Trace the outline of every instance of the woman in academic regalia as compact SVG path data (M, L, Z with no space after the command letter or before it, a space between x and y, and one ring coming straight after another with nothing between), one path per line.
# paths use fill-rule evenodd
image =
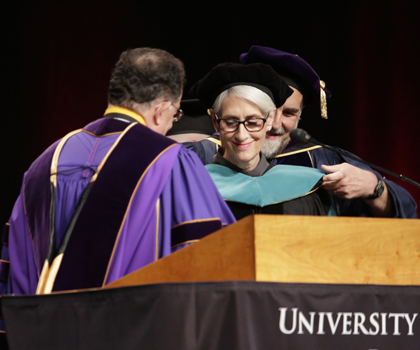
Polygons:
M260 63L247 65L224 63L215 67L193 87L194 92L209 109L215 129L220 132L222 146L214 158L212 164L206 166L213 180L235 216L237 220L252 214L329 215L335 215L331 198L321 187L323 174L319 170L306 167L271 164L260 154L267 130L270 130L276 108L281 106L293 92L271 67Z

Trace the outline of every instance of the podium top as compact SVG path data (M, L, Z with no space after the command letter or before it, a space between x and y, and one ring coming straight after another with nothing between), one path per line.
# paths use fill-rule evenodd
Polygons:
M270 215L253 215L245 218L204 238L200 241L118 280L105 287L167 282L242 280L297 283L373 284L396 285L420 285L420 220L406 219L396 219Z

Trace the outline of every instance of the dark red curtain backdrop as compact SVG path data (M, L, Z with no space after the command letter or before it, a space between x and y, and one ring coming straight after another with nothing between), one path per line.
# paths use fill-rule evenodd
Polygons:
M420 115L418 106L420 99L420 24L419 19L420 11L419 2L410 1L384 1L379 7L369 1L358 8L355 19L353 62L354 79L352 85L354 93L353 116L351 130L354 135L350 147L361 157L414 180L420 182L419 147ZM406 188L415 198L417 203L420 203L420 189L396 179L396 182Z
M1 185L1 222L7 221L19 191L23 173L37 156L53 141L101 116L106 107L106 92L110 72L121 51L129 47L150 46L168 50L183 61L186 67L188 83L186 90L215 64L226 61L237 61L239 54L248 50L254 44L270 46L299 54L315 68L334 95L328 104L329 121L320 120L317 108L309 106L305 109L301 125L320 141L347 149L378 165L420 181L420 167L417 163L419 120L417 106L420 96L419 11L414 1L357 1L350 4L339 1L261 1L249 3L231 0L220 2L185 2L120 0L82 1L28 0L4 5L1 14L1 61L0 94L2 127L0 132L2 176ZM398 182L403 186L420 202L420 190L403 182Z

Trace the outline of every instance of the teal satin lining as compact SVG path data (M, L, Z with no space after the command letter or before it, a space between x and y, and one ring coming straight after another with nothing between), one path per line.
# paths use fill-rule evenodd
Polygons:
M218 189L224 199L262 207L304 196L317 188L316 185L325 174L316 169L298 166L284 165L279 165L272 168L261 177L251 177L233 170L225 166L214 164L208 164L206 167Z

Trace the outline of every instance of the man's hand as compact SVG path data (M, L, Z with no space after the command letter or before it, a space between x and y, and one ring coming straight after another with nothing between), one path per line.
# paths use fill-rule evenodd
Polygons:
M324 184L323 185L324 189L330 193L338 197L348 199L370 196L374 191L378 182L377 176L373 173L369 171L361 169L347 163L344 163L330 166L322 165L322 169L329 173L323 177Z
M347 163L344 163L330 166L322 165L322 169L329 173L323 177L323 188L331 194L344 199L361 198L367 197L373 194L378 183L378 179L375 174L369 171L361 169ZM385 184L384 193L379 197L372 200L364 199L365 202L369 207L374 216L392 217L394 211L393 206L393 202L388 194L388 190Z

